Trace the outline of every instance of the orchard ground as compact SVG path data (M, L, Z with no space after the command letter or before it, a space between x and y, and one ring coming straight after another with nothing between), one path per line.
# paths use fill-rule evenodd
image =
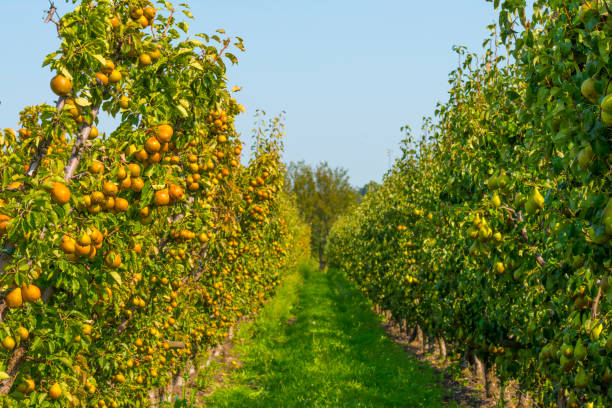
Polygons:
M311 265L303 265L300 269L287 277L274 299L269 302L255 321L243 324L234 340L233 361L234 367L206 400L206 406L217 407L330 407L396 407L400 406L421 407L458 406L454 402L446 403L448 395L441 385L439 375L410 356L387 336L381 324L381 318L374 313L372 305L343 273L336 270L321 272Z

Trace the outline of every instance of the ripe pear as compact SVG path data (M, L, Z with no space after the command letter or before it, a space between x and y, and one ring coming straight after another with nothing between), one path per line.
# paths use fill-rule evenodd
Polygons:
M539 188L535 188L532 197L532 199L536 206L541 209L542 207L543 209L545 199L544 198L540 193L538 189Z
M496 262L494 266L494 270L496 274L501 275L504 273L505 269L504 264L501 262Z
M596 341L599 340L600 335L603 329L603 326L601 322L597 323L596 323L594 327L591 329L591 333L590 333L592 340Z
M491 202L494 207L499 208L501 205L501 200L498 194L495 194L492 199Z

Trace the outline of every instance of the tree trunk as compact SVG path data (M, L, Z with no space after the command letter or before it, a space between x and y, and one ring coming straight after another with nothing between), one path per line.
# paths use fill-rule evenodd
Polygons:
M473 375L478 385L480 385L484 387L486 387L486 369L485 365L476 354L473 355L474 363L474 370Z
M427 336L427 352L433 356L435 356L436 351L435 346L435 342L433 337Z
M447 356L447 352L446 345L445 341L443 337L440 337L438 340L440 356L441 361L445 361Z
M485 367L486 369L486 390L487 396L495 400L499 399L500 393L499 381L496 375L496 370L494 364L489 367Z
M409 343L410 343L414 342L417 337L418 333L418 329L419 329L418 325L414 325L416 326L412 327L411 332L408 339Z
M424 354L425 352L424 334L421 328L417 324L417 335L416 337L418 345L419 351L420 353Z

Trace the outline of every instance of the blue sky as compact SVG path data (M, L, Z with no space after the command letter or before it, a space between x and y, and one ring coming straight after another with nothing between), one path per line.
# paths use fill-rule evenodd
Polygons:
M237 53L240 64L229 68L230 86L239 85L244 89L236 95L248 112L237 121L237 127L248 140L252 128L255 110L262 109L271 115L286 111L285 161L303 160L312 164L322 161L347 168L353 185L361 186L371 180L379 181L389 167L390 159L399 155L400 127L407 124L417 133L420 129L423 117L433 113L436 102L447 100L448 73L457 66L457 56L452 51L452 45L463 45L477 51L488 34L486 26L497 20L492 4L482 0L395 1L329 0L288 1L284 0L250 0L216 1L192 0L191 5L195 19L189 22L192 32L210 33L219 28L245 39L246 53ZM3 79L0 83L0 127L16 127L19 111L25 106L44 102L51 103L54 98L49 88L50 72L41 66L44 56L58 47L54 26L42 24L43 10L48 7L48 0L5 1L3 5L3 23L0 28L4 61L0 70ZM60 0L55 2L61 12L73 6Z

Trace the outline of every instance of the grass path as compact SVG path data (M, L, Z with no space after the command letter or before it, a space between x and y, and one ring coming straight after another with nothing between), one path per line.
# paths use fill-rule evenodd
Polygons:
M441 407L444 393L439 386L439 378L430 370L421 367L385 335L379 319L371 310L371 305L355 287L340 272L332 270L324 274L311 267L302 267L300 272L287 278L274 299L268 303L256 321L243 325L236 339L235 355L245 364L230 374L230 385L218 389L208 398L206 406L218 407Z

